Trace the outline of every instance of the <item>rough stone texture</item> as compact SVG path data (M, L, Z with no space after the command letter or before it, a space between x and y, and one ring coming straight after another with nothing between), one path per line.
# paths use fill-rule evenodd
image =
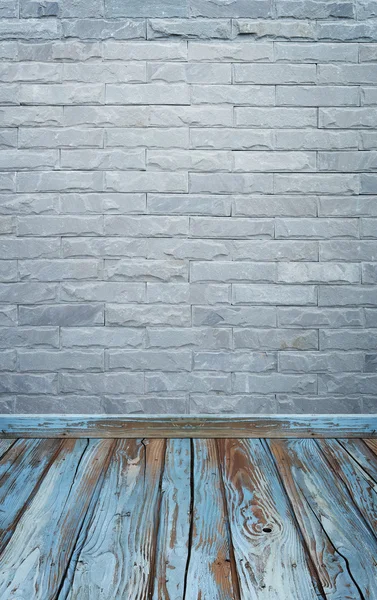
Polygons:
M0 412L59 413L377 413L377 5L376 0L3 0L0 11Z

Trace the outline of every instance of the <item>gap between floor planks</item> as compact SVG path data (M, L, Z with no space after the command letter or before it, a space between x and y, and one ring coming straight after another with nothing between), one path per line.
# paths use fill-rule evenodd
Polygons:
M68 600L117 600L121 599L210 600L313 600L375 600L377 596L377 440L343 439L339 440L179 439L124 439L116 440L72 439L0 440L0 512L2 519L0 534L0 597L4 600L22 598Z

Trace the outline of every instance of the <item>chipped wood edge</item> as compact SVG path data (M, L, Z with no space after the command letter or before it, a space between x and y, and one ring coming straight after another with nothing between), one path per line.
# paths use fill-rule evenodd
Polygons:
M30 415L25 414L0 416L0 438L13 438L17 437L30 438L138 438L142 437L157 438L328 438L377 438L377 413L372 415L363 414L351 415L305 415L301 414L279 415L129 415L72 415L52 414Z

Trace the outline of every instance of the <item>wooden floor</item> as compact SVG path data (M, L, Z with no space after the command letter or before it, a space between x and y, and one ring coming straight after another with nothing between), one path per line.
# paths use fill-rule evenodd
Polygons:
M218 600L317 600L322 597L334 600L377 600L377 440L251 439L194 440L184 439L48 439L2 440L0 447L0 598L19 600L123 600Z

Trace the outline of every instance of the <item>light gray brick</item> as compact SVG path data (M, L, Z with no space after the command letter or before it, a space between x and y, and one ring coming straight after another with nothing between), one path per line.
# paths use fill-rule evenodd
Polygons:
M45 327L41 328L29 327L2 327L0 330L0 347L5 349L21 347L28 347L35 348L40 346L58 348L59 346L59 331L57 327Z
M168 83L181 82L187 82L193 84L230 84L232 80L231 64L211 63L204 64L196 63L162 63L150 62L147 67L147 81L160 81Z
M41 126L45 127L54 126L58 126L63 124L63 106L22 106L15 108L9 107L0 111L0 125L3 127L9 127L28 126L37 127Z
M112 20L83 18L85 19L70 19L62 21L63 38L75 38L83 40L87 39L89 40L112 39L122 40L137 39L145 39L146 35L146 28L144 19L130 19Z
M56 216L27 216L18 218L18 235L46 236L48 237L56 235L97 235L103 233L103 219L98 216L66 216L63 218Z
M36 0L20 0L20 17L24 18L37 17L35 18L48 17L53 17L58 16L59 12L59 3L52 1L52 2L44 0L43 2Z
M234 284L232 288L233 290L233 300L235 304L251 304L282 305L312 305L317 303L317 299L315 286L289 285L291 286L281 285L263 285L253 284L249 285L239 284Z
M0 195L0 214L18 215L37 214L58 214L59 210L59 198L58 194L27 194L5 193Z
M276 4L277 16L286 18L288 17L300 19L325 19L333 17L334 18L353 18L355 15L355 8L353 0L337 2L339 1L317 0L307 0L303 2L299 0L277 0Z
M160 371L162 370L174 372L185 371L191 371L191 351L175 351L171 352L162 350L111 350L106 352L107 368L110 370L117 370L121 369L142 371Z
M148 39L178 37L192 39L229 39L231 36L231 24L230 20L222 19L157 19L148 20L147 35Z
M212 327L227 326L251 326L276 327L276 309L272 307L224 306L214 306L210 307L202 306L193 306L193 326L208 326Z
M309 129L295 130L291 131L282 129L275 131L276 148L283 150L327 150L350 149L357 150L359 145L359 136L358 132L352 131L330 131L318 129Z
M91 83L84 86L76 83L64 83L58 84L21 84L19 96L20 102L25 105L30 104L54 105L77 104L103 104L105 100L105 85L100 83Z
M231 212L231 196L218 195L204 195L182 194L178 195L174 194L165 195L161 194L148 194L148 212L154 214L175 215L202 215L225 216L230 216Z
M246 328L238 329L234 328L234 348L247 348L260 351L267 350L318 350L318 336L317 331L313 330L281 329L268 329Z
M310 63L345 62L358 63L358 49L356 44L326 43L312 43L276 42L274 46L276 61L289 62L295 63L300 62ZM360 51L363 47L361 45Z
M61 4L60 13L61 18L72 18L77 17L81 18L86 17L103 17L103 0L94 0L88 4L85 0L64 0Z
M232 282L241 281L264 282L274 282L276 279L276 266L272 263L258 263L242 261L238 262L210 262L192 262L190 266L190 281L197 282Z
M318 302L319 306L377 306L377 297L375 289L373 286L357 286L323 286L319 288L319 297Z
M18 55L18 43L15 41L1 41L0 44L0 59L3 60L16 60L19 58Z
M362 266L362 282L368 284L376 284L377 282L377 263L364 263Z
M18 132L18 148L60 148L95 147L99 148L103 146L103 132L99 129L88 129L66 128L43 129L27 128L20 128ZM4 131L12 132L15 130L5 130ZM3 139L1 134L1 140Z
M377 152L371 151L363 152L362 150L357 152L319 152L318 157L318 167L320 171L340 171L342 172L373 171L377 170Z
M104 321L104 308L102 304L60 304L37 306L19 306L19 324L24 325L45 326L50 325L69 326L92 325L103 325Z
M2 0L1 4L0 5L0 17L3 18L14 18L18 17L18 2L15 0Z
M211 62L211 61L222 62L255 62L259 61L264 62L268 62L273 60L273 45L271 42L255 44L245 44L241 42L212 42L188 41L188 56L189 60Z
M274 146L274 141L273 132L269 130L241 129L237 129L225 128L221 129L217 128L207 128L199 129L192 129L190 133L192 147L197 148L223 149L236 150L271 150Z
M212 395L190 394L190 413L195 414L216 414L220 413L249 414L276 414L275 394L262 396L249 394L245 395Z
M271 174L260 174L248 173L244 174L222 173L215 174L209 173L189 173L189 189L190 193L219 193L217 194L240 193L248 194L251 193L272 193L273 189L273 180Z
M172 327L166 328L159 328L156 327L147 329L147 346L153 348L197 348L209 350L231 349L231 328L217 328L213 327L201 328L176 328Z
M0 190L3 191L15 191L16 181L15 173L0 173Z
M370 44L363 43L359 44L359 56L360 62L373 62L377 60L377 44Z
M146 305L118 304L107 304L105 317L107 325L126 326L130 327L153 326L163 325L174 326L191 326L191 314L189 305L184 307L179 306L158 304L159 305Z
M15 233L15 221L13 217L9 216L7 217L0 217L0 235L11 235Z
M376 225L377 227L377 219L374 219L371 218L367 219L361 219L361 237L366 238L376 238L377 236L376 234L377 230Z
M145 297L145 286L141 283L133 283L111 282L88 282L62 283L60 287L60 299L65 302L114 302L115 299L120 302L143 302Z
M318 22L317 27L317 32L318 40L343 41L353 42L356 41L376 41L377 37L376 32L376 25L374 21L364 21L341 20L337 21Z
M375 0L357 0L357 14L359 19L368 19L377 16L377 4Z
M17 356L15 350L5 350L0 352L0 371L12 371L16 370L17 362Z
M267 18L271 16L271 6L269 0L236 0L231 3L221 3L211 0L190 0L190 16L195 17L255 17Z
M377 241L353 241L349 240L345 241L339 240L335 241L325 241L320 243L320 256L322 261L360 261L377 260Z
M270 152L263 151L243 152L234 152L234 171L265 171L269 172L284 171L314 171L316 164L316 157L315 152L280 152L276 151Z
M2 83L4 84L0 84L0 105L20 105L20 84L8 84Z
M185 61L187 58L187 44L183 41L136 41L138 42L128 41L125 42L112 40L107 40L102 43L103 53L104 60L127 60L138 61L171 60Z
M377 327L377 309L371 308L366 308L365 311L365 317L366 327Z
M266 64L236 64L234 67L234 82L239 83L264 84L276 85L281 84L291 84L316 83L316 69L315 65L306 65L292 64L288 65Z
M318 70L318 83L327 84L335 84L344 85L344 81L350 84L360 84L364 83L372 85L376 83L377 75L377 66L373 65L357 64L359 65L345 64L340 65L319 65Z
M0 170L44 170L53 169L58 166L58 153L54 150L39 151L29 150L11 150L7 149L7 150L0 151Z
M148 150L147 157L147 166L152 169L172 171L181 170L214 172L219 171L232 171L232 152L203 150Z
M61 32L61 26L57 19L34 19L30 18L25 20L11 19L2 19L0 23L0 38L3 40L10 39L43 40L56 39L60 38Z
M372 195L368 196L340 197L326 197L318 199L318 212L319 216L324 217L377 217L377 205Z
M376 194L377 192L377 175L372 175L362 174L360 178L360 193L365 194Z
M129 171L127 172L107 172L105 184L106 189L119 192L187 192L187 173L178 173L151 171L146 172L136 171Z
M232 387L232 391L236 393L247 393L266 394L277 393L312 394L316 393L317 387L317 380L315 375L296 375L273 373L262 375L257 374L235 373L233 377Z
M153 394L152 396L141 396L127 395L127 398L117 397L104 397L102 402L106 414L138 414L142 413L151 414L183 414L187 413L187 400L185 394L164 397Z
M146 247L146 240L139 239L105 238L79 238L81 237L71 238L67 237L62 240L62 255L65 257L80 257L84 256L89 257L146 257L147 252Z
M337 375L320 375L318 379L318 387L319 393L340 394L377 394L377 375L371 374L354 374L350 375L346 374L339 374Z
M17 261L5 260L0 260L0 282L8 282L17 281L18 276L17 271Z
M279 414L306 414L351 414L361 412L365 412L362 408L362 400L360 395L351 397L339 396L336 397L327 395L318 397L314 396L304 397L300 396L280 395L276 396L278 410Z
M188 217L171 217L167 220L165 217L148 215L142 216L115 216L105 216L105 235L117 235L129 237L166 237L188 235Z
M65 214L83 214L88 215L92 213L119 214L142 214L146 212L146 194L128 193L116 193L104 192L102 193L69 193L60 195L60 213Z
M277 107L263 108L257 107L253 108L247 107L235 107L235 117L236 125L241 126L247 126L259 128L275 128L284 126L288 128L317 127L317 114L315 109L311 108L302 108L299 110L295 108L285 108Z
M152 260L130 260L106 260L104 273L106 278L110 281L163 281L167 282L174 281L188 281L188 266L182 262L164 260L160 261Z
M61 329L61 344L63 348L66 347L72 348L79 347L87 349L89 347L100 347L107 348L118 347L122 348L129 347L135 348L143 346L144 336L144 331L141 329L121 327L82 327L78 326L65 328L64 325Z
M61 150L61 167L64 169L71 169L75 170L79 169L96 170L110 170L145 169L145 153L144 149L128 150L117 149L105 150L101 149L95 150Z
M17 130L15 129L1 129L0 132L0 147L1 149L8 148L12 148L17 147Z
M260 39L269 38L279 40L289 39L290 40L301 39L316 40L316 27L314 22L302 20L298 21L264 20L240 19L235 19L233 22L234 34L237 36L249 36L255 39Z
M260 106L266 106L273 105L275 101L275 88L272 86L265 86L257 85L251 86L234 84L236 85L193 85L191 89L191 99L193 104L230 104Z
M303 353L287 352L279 353L279 371L283 372L300 373L322 373L333 372L337 373L348 372L361 372L363 369L364 359L362 353L352 352L307 352Z
M350 309L316 308L318 307L308 308L302 308L290 307L288 308L278 308L278 322L279 326L284 327L334 328L339 329L339 328L362 327L364 324L363 312L361 308Z
M96 395L109 394L143 393L144 389L144 377L142 373L123 373L98 373L76 374L62 373L60 376L60 390L65 393L87 393Z
M149 17L147 18L158 17L168 18L177 17L188 17L188 0L183 0L178 3L173 0L147 0L142 3L138 2L138 0L128 0L124 1L116 0L105 0L105 12L106 16L111 18L120 17Z
M361 104L364 105L372 105L372 106L377 104L377 88L368 87L364 87L360 89L361 99Z
M276 355L272 353L268 353L260 352L256 353L244 352L195 352L193 357L195 370L204 371L230 372L239 371L245 371L257 373L276 371L277 367L277 362Z
M50 301L56 301L59 287L55 284L37 283L32 282L28 283L20 282L18 283L0 284L0 302L7 303L38 303Z
M231 384L230 374L214 374L210 372L172 373L160 372L162 373L146 373L145 378L145 384L146 392L152 393L161 392L177 392L189 390L192 393L230 392Z
M171 106L151 106L149 112L149 122L151 126L164 127L168 126L181 127L188 125L192 127L217 126L215 127L230 126L233 122L233 107L224 105L220 106L212 105L208 106L204 105L198 106L185 106L181 105L177 107Z
M233 196L233 200L232 216L239 216L262 217L279 217L292 216L313 217L317 216L317 198L309 196L298 197L286 196L277 196L279 195L269 196L264 195L262 196Z
M332 108L320 109L319 114L319 127L335 129L349 129L372 128L377 127L377 111L372 108L362 107L360 108Z
M365 356L365 363L364 368L365 372L377 372L377 354L368 354L366 355Z
M185 104L189 104L189 87L185 84L178 83L167 86L164 83L156 82L145 84L110 84L106 85L106 104L123 104L136 105L151 104L156 105Z
M83 82L90 83L94 81L104 83L138 83L146 81L146 71L145 64L141 62L128 62L122 63L114 62L107 62L103 63L70 63L64 64L63 81Z
M80 402L78 404L77 395L71 395L65 394L63 395L57 395L53 397L46 396L26 395L17 395L15 407L15 412L18 414L80 414L78 410L82 410L86 414L93 414L97 415L105 412L102 406L101 398L97 397L84 395L80 394Z
M290 240L285 241L273 240L268 241L264 240L240 241L235 240L232 244L232 256L234 260L249 260L251 256L256 260L261 261L313 261L318 260L318 242Z
M200 284L180 283L159 283L147 282L147 299L148 303L184 304L184 303L197 304L206 304L229 303L230 293L230 286L222 284L208 286Z
M210 260L222 258L230 256L230 247L228 242L222 240L202 239L195 240L191 239L180 239L167 238L163 239L149 239L148 244L147 257L151 259L176 259L181 260L185 259Z
M320 218L312 219L308 218L296 219L276 219L276 237L286 239L297 238L320 239L343 238L358 238L358 223L357 219L330 219Z
M351 86L290 86L278 85L276 88L276 104L283 106L306 106L310 107L323 106L357 106L359 102L359 93L357 87Z
M97 350L90 350L86 349L85 351L79 351L65 350L52 352L48 350L19 350L18 355L20 371L51 371L56 372L70 370L91 370L102 371L104 367L104 360L103 351Z
M55 281L91 279L98 279L100 272L100 262L93 260L65 259L63 260L37 260L19 261L18 269L20 281Z
M6 327L16 325L18 320L18 315L17 306L5 305L7 306L0 306L0 327Z
M0 379L0 393L11 393L32 394L36 393L47 394L56 394L58 390L57 387L58 383L56 374L47 374L3 373Z
M147 146L149 151L150 148L188 148L189 144L189 134L188 130L180 128L163 129L153 128L128 128L126 129L120 128L106 130L106 146L111 147L117 146L122 147L143 147Z
M0 65L0 81L12 83L15 82L29 82L52 83L57 83L61 81L62 77L62 70L61 65L54 65L45 63L33 62L7 63L3 61Z
M96 172L74 171L76 172L64 171L55 172L49 171L43 171L39 173L31 172L18 173L17 180L17 192L29 192L30 189L42 192L65 191L101 191L103 188L103 176L101 172Z
M94 58L101 58L102 54L99 42L82 42L71 40L67 41L39 42L38 44L26 42L18 41L18 59L24 61L50 61L54 60L58 61L62 60L73 61L77 60L84 61Z
M205 238L229 238L233 239L240 238L251 238L255 237L264 238L272 238L274 234L274 222L270 219L251 219L219 217L220 218L212 217L192 217L190 220L190 232L192 237Z
M347 283L351 284L360 282L360 270L359 265L355 264L333 263L288 263L280 262L277 266L277 281L284 283Z

